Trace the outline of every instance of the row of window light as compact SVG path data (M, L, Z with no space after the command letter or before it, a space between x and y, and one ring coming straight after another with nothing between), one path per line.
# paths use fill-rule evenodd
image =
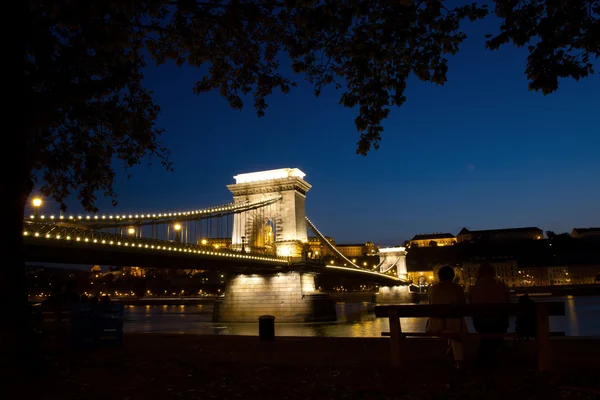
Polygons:
M232 253L213 252L209 251L196 250L178 247L173 247L159 246L144 244L138 244L126 242L107 240L103 240L75 237L75 242L91 242L97 244L111 245L142 248L144 249L183 252L204 255L246 259L287 263L287 260L276 258L265 257ZM69 235L62 237L59 233L53 238L58 239L63 239L69 241L74 239ZM37 231L31 235L29 231L24 231L23 234L25 236L42 237ZM51 239L53 235L46 234L44 238Z
M278 199L278 197L248 203L234 204L212 208L193 211L169 213L149 214L143 214L117 215L87 216L77 216L79 217L69 216L66 218L63 216L56 217L52 215L47 218L52 220L57 219L79 220L118 219L118 220L125 219L143 219L172 217L214 213L215 212L228 211L257 205ZM30 215L30 219L38 218L43 220L47 217L43 215L37 217L34 215Z

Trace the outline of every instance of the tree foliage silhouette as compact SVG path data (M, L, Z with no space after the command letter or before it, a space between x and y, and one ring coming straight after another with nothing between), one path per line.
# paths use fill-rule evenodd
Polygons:
M541 0L516 1L512 0L495 0L495 13L502 21L499 34L488 36L487 47L494 50L509 42L519 47L527 46L529 53L527 60L526 75L529 80L529 89L548 94L558 89L560 78L572 78L577 80L595 73L592 62L600 56L600 0L571 0L567 1L555 0L549 1Z
M162 131L154 125L160 109L142 83L146 49L158 65L173 59L178 65L205 66L209 72L199 76L194 88L195 93L217 90L236 109L243 108L243 95L251 94L258 116L265 115L267 96L277 89L287 93L296 83L279 68L278 54L284 53L291 59L293 71L302 74L314 87L315 96L328 84L341 89L340 104L357 109L355 124L360 134L356 152L365 155L380 144L383 120L389 115L390 107L404 104L407 79L411 76L441 85L446 81L447 55L456 53L466 35L460 31L460 22L465 19L475 20L487 16L487 8L476 3L456 6L443 1L381 0L295 1L259 0L252 1L140 0L84 2L37 0L29 8L30 32L26 54L26 87L30 104L26 137L28 171L41 171L42 193L64 204L64 199L74 190L86 209L93 211L96 191L115 198L112 184L115 176L113 158L120 159L128 169L150 155L169 168L168 152L158 140ZM564 2L496 0L494 11L503 21L499 32L488 40L487 46L495 50L508 41L520 46L529 45L530 54L526 71L532 90L555 91L560 77L580 78L594 72L590 60L600 54L600 1L580 0Z
M206 67L207 73L199 77L193 89L197 94L217 89L235 110L243 107L243 96L251 94L258 116L265 115L267 97L276 89L286 93L297 83L279 69L279 54L284 54L291 60L293 70L312 83L316 97L328 84L340 89L340 104L357 110L355 125L360 134L356 153L365 155L380 144L383 122L392 107L402 105L409 76L440 85L446 83L447 55L455 54L466 37L460 30L460 21L481 19L488 14L487 8L476 3L456 6L440 0L334 0L330 1L292 0L88 0L36 0L20 4L24 24L21 54L24 66L24 89L18 106L25 115L14 146L17 161L6 185L11 209L7 230L10 262L22 262L22 218L26 200L37 183L42 193L66 207L65 199L74 192L86 210L96 211L95 201L98 191L114 200L115 159L128 168L147 160L156 160L169 170L168 150L159 142L162 131L155 125L159 107L143 84L144 67L149 60L161 64L171 60L182 66ZM530 54L526 70L531 89L549 93L557 89L559 77L581 78L594 72L590 60L599 55L599 2L590 0L552 1L528 1L496 0L495 14L504 20L499 33L489 39L488 48L495 49L508 41L520 46L529 45ZM14 295L23 299L24 268L10 268L2 293L12 302Z

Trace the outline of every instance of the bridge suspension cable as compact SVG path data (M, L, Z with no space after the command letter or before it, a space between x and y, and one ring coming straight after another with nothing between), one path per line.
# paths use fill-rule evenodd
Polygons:
M400 257L397 257L393 264L391 264L391 266L384 270L381 269L381 266L384 264L385 260L385 258L377 267L377 271L378 269L380 273L385 273L394 268L400 259Z
M403 284L406 282L402 279L378 272L368 271L360 267L354 263L345 256L323 235L309 218L305 217L306 220L310 228L324 245L330 249L335 255L344 261L352 267L339 266L331 265L326 265L326 268L343 270L354 271L358 272L377 276L394 282L398 282Z
M393 281L393 282L405 284L407 282L404 280L390 275L384 274L377 272L370 271L358 268L354 268L338 266L334 265L326 265L324 268L341 270L350 271L354 273L367 274L376 276L387 281Z
M273 204L281 200L282 196L274 196L252 202L230 203L225 205L190 211L176 212L111 215L61 216L51 215L47 217L43 215L39 216L31 215L29 219L25 219L26 222L58 223L65 224L84 225L90 228L94 228L99 229L120 227L130 225L134 225L138 226L190 221L228 215L260 208Z
M364 270L350 260L339 251L316 227L308 217L305 218L310 228L324 245L330 249L335 255L346 262L353 267L362 270Z

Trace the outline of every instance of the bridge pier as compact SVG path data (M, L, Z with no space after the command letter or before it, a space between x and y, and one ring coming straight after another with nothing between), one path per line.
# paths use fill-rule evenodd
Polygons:
M375 297L376 303L385 304L411 303L411 298L410 293L408 285L399 285L395 286L380 286L377 294Z
M230 277L226 283L225 295L223 301L216 302L213 313L213 322L256 322L261 315L274 315L277 322L304 322L333 321L337 320L334 301L326 294L317 292L315 288L315 275L310 273L288 272L282 273L240 274Z

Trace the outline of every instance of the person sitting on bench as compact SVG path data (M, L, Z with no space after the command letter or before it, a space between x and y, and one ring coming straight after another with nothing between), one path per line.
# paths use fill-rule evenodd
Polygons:
M461 336L468 331L464 318L431 318L427 321L426 330L427 333L444 335L445 336L457 336L449 340L449 348L452 352L458 369L462 368L464 360L464 350ZM458 284L453 282L455 275L454 269L450 266L442 266L438 272L439 282L429 288L428 295L430 304L449 304L456 305L465 303L465 296L463 288Z
M471 304L510 303L508 286L496 278L496 270L491 264L485 263L480 265L478 272L478 277L476 283L469 288L469 300ZM473 317L473 323L475 330L479 333L506 333L509 325L509 320L508 316L503 316L492 315L488 316ZM502 346L504 342L502 338L482 338L480 343L479 352L480 361L487 363L494 362L495 354Z
M535 312L525 312L517 315L516 322L515 331L519 339L530 338L537 338L537 325ZM518 304L527 307L531 307L534 303L531 299L527 293L520 297L519 296Z

